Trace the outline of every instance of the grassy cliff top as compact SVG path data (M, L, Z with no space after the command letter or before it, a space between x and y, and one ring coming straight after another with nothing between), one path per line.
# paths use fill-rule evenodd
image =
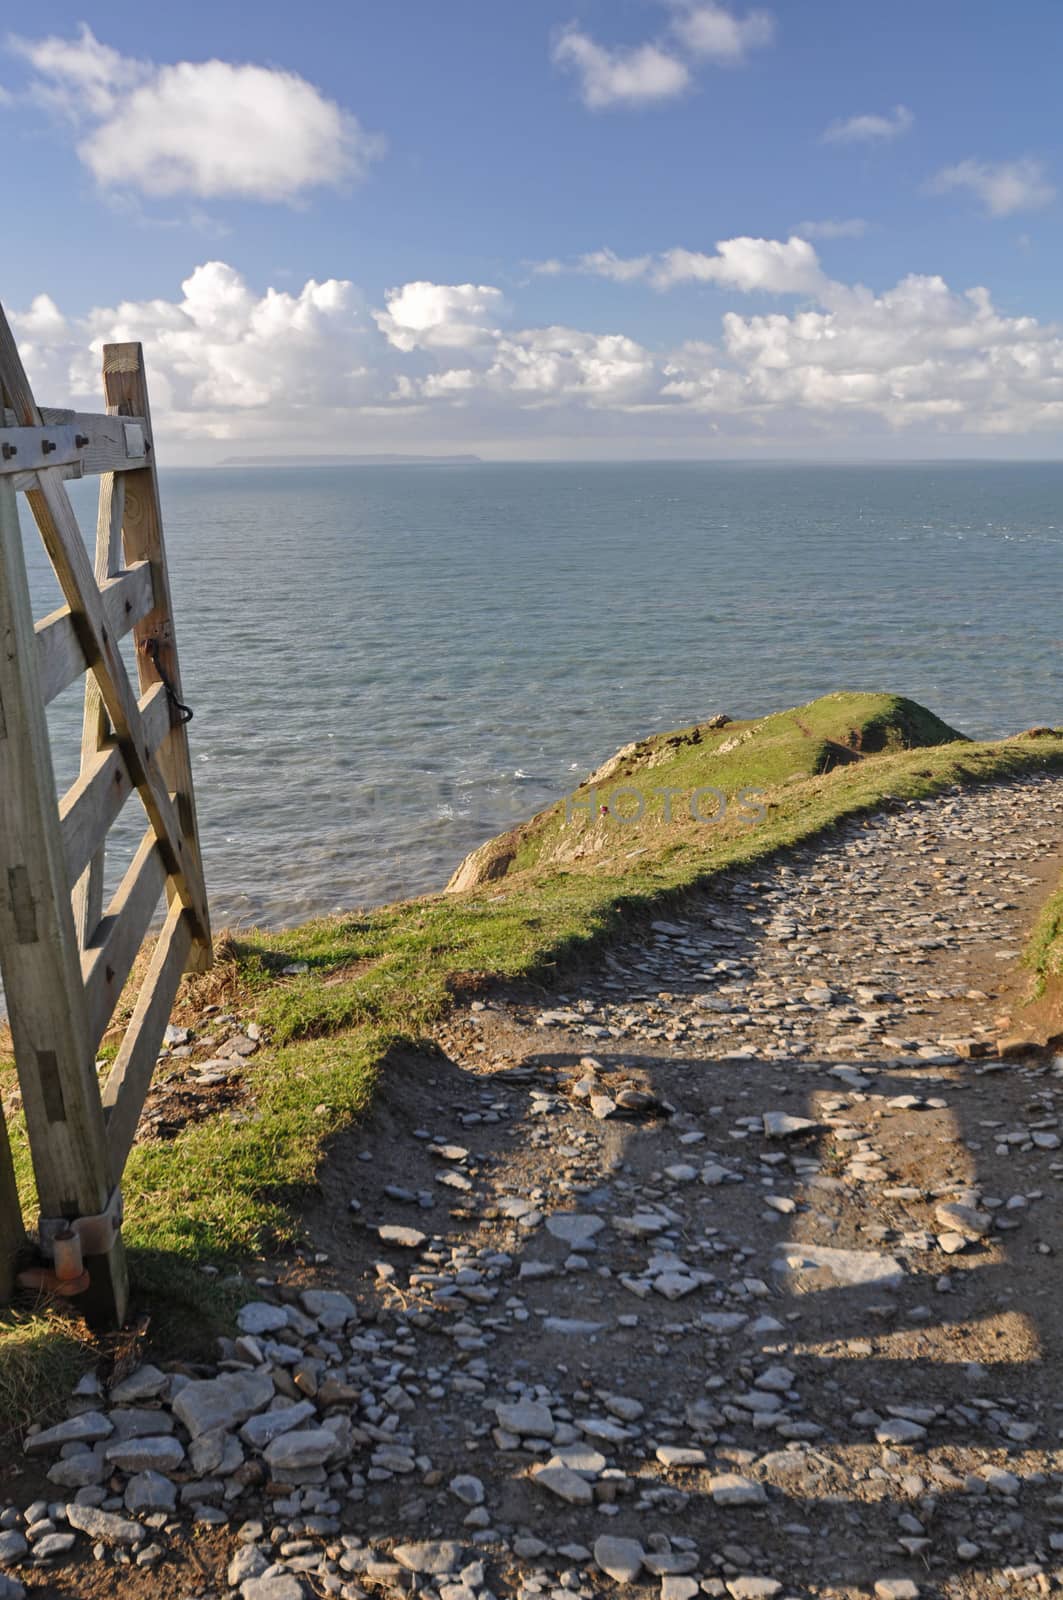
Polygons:
M600 766L571 794L525 823L478 848L461 864L447 887L453 893L510 875L564 867L569 871L631 873L640 853L662 859L685 855L691 862L712 860L722 840L771 821L794 786L866 762L867 758L970 741L912 700L883 694L838 692L798 707L754 720L718 718L629 744Z

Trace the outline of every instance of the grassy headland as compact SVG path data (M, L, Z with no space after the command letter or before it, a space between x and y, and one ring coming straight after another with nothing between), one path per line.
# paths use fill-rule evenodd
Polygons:
M188 1353L224 1323L240 1290L221 1270L299 1239L299 1201L311 1192L329 1140L365 1112L388 1051L422 1037L462 990L498 978L549 984L633 920L649 916L719 871L744 866L889 801L930 796L953 786L1063 768L1063 729L1039 730L1001 742L973 743L911 701L888 695L839 693L764 719L689 728L629 745L570 796L476 852L464 875L468 888L311 923L283 933L254 932L222 941L216 973L187 981L177 1015L190 1022L210 999L260 1024L265 1043L246 1063L240 1108L190 1123L172 1139L144 1141L133 1149L123 1182L133 1278L161 1343ZM51 1364L79 1358L79 1341L67 1318L22 1317L0 1332L0 1418L33 1414L57 1380ZM1031 961L1046 973L1063 960L1063 892L1031 948ZM25 1130L17 1110L7 1118L27 1217L35 1213ZM15 1088L11 1062L0 1067L5 1095Z

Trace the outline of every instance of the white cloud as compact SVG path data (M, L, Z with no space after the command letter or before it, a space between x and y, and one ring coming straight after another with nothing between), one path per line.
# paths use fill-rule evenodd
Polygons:
M830 239L863 237L868 231L869 223L863 218L838 219L808 220L795 224L792 232L804 238L823 238Z
M751 50L769 45L774 39L775 27L773 15L763 10L754 10L742 17L736 16L721 5L714 3L692 3L688 0L676 0L676 15L672 24L673 31L687 50L696 58L711 60L721 64L736 64L742 62Z
M312 187L341 185L359 179L382 151L382 140L365 132L356 118L294 72L215 60L159 66L129 58L99 41L84 24L78 38L13 39L9 43L33 68L30 97L78 127L77 154L102 186L156 196L188 194L203 198L232 195L269 201L292 201Z
M485 376L487 386L535 402L582 401L594 407L626 405L653 391L655 376L655 359L641 344L623 335L597 335L557 325L518 333L499 342L494 359Z
M28 312L10 318L41 403L68 404L68 396L88 401L98 410L100 354L104 342L141 340L144 344L154 410L166 418L167 429L185 435L224 437L239 429L238 413L263 409L273 412L283 428L285 416L309 405L356 405L366 392L368 334L357 313L358 296L346 280L308 281L296 295L271 289L257 296L237 271L221 261L199 265L183 283L180 300L125 301L111 308L96 308L74 322L64 318L48 296L37 296Z
M595 110L617 105L638 106L675 98L690 86L690 72L683 62L655 45L649 43L626 49L608 50L573 25L561 30L553 45L553 61L561 68L574 70L580 81L580 93L585 105Z
M73 317L43 293L11 321L42 403L98 406L100 344L137 338L144 341L161 454L166 461L220 453L378 448L480 447L486 439L531 450L546 431L572 454L575 440L587 435L640 449L648 439L698 448L711 434L736 443L765 435L784 447L852 439L873 455L876 440L907 429L916 451L965 437L1056 437L1063 422L1063 329L998 311L985 287L956 292L937 276L910 275L881 293L827 279L806 240L723 240L713 256L677 251L650 258L647 282L664 267L739 293L798 293L808 302L789 313L745 314L732 307L710 326L694 307L688 337L672 349L654 349L627 330L592 331L564 325L506 328L501 293L496 287L415 281L388 292L385 309L366 315L354 285L343 279L309 280L300 290L259 292L228 264L209 261L188 275L178 297L126 302Z
M957 433L1016 433L1058 427L1063 418L1063 338L1058 328L1042 325L1032 318L1007 318L996 311L985 288L955 294L940 277L911 275L882 295L830 284L831 310L745 318L733 312L724 316L721 350L694 343L678 353L668 367L666 393L705 411L832 417L840 423L876 416L895 428L938 423Z
M785 241L741 237L717 242L717 255L712 256L683 249L672 249L661 256L650 277L656 287L664 289L686 282L709 282L745 293L762 292L777 294L813 294L826 282L814 248L805 240L795 236Z
M684 283L711 283L745 293L814 294L826 283L814 248L804 238L792 237L786 241L739 237L718 242L715 255L675 247L656 256L620 257L608 248L579 256L571 266L552 260L539 268L553 276L565 271L603 277L619 282L646 281L662 291Z
M883 143L892 141L909 131L915 122L910 109L898 104L890 114L864 114L833 122L822 135L822 143Z
M439 285L426 281L416 281L388 291L386 297L387 311L373 313L377 326L394 347L407 353L419 349L465 349L486 342L496 335L498 322L505 316L507 308L502 292L495 287L480 285Z
M30 98L76 122L84 117L107 118L114 110L118 95L148 79L152 70L149 64L123 56L118 51L96 39L90 28L82 23L77 39L71 40L56 35L34 40L15 35L7 37L8 49L29 62L36 74L30 85Z
M765 10L754 10L741 17L713 0L663 0L672 12L669 35L663 41L613 48L601 44L572 23L556 34L552 51L554 64L578 74L582 102L594 110L617 106L634 107L675 99L692 86L692 73L685 57L697 62L711 61L729 67L743 63L750 51L769 45L774 39L774 17Z
M931 193L941 193L955 189L967 189L979 199L988 215L996 217L1008 216L1018 212L1044 208L1055 198L1056 190L1047 177L1042 164L1030 157L1010 162L988 163L967 160L939 172L929 185Z
M621 283L633 281L645 276L651 267L653 257L647 255L631 258L621 258L610 249L606 248L579 256L575 270L589 275L603 277Z

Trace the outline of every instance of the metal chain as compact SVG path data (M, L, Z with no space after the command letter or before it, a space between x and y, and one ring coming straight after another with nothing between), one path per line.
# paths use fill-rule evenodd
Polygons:
M149 657L164 687L169 705L176 712L181 723L187 723L193 719L193 710L181 701L167 673L161 664L159 657L159 643L157 639L151 638L144 642L143 648Z

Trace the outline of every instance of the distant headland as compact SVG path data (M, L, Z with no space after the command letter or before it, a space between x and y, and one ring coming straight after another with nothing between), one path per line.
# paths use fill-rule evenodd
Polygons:
M228 457L219 462L219 466L258 466L287 467L349 465L451 465L482 464L482 458L474 454L440 455L386 454L317 454L294 456L253 455Z

